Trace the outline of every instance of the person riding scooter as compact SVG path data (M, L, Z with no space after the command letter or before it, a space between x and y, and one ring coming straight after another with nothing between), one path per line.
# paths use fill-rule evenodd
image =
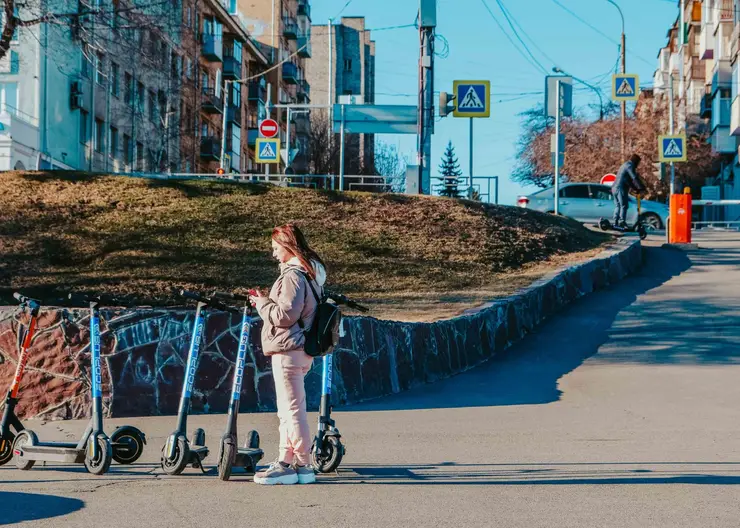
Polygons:
M626 221L626 217L629 204L629 194L630 190L634 190L637 194L645 192L645 188L637 172L637 168L641 159L639 155L633 154L628 161L623 164L618 171L617 176L612 188L612 192L615 204L614 219L614 226L618 228L627 228Z

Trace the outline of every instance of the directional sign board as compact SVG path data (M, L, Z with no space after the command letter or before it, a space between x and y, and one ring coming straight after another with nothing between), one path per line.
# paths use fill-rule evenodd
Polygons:
M344 122L345 133L392 134L416 134L418 130L417 124L418 114L417 106L413 105L344 105L338 104L333 106L333 132L341 132L342 122Z
M453 82L453 89L455 96L455 108L453 112L453 117L490 117L490 81L465 81L457 80Z
M279 128L278 129L278 124L275 120L271 119L263 119L259 124L259 132L262 137L268 138L272 138L277 136Z
M561 75L555 76L546 76L545 91L545 107L546 115L555 118L559 107L561 117L567 117L572 116L572 77ZM557 90L558 80L560 84L560 96L558 99Z
M256 154L255 161L258 163L269 163L276 164L280 162L280 138L258 138L256 141Z
M634 101L638 99L640 87L639 86L639 76L632 74L616 74L612 76L612 99L616 101Z
M687 161L686 142L686 136L682 134L683 135L667 135L659 137L658 142L659 160L662 162L683 162Z

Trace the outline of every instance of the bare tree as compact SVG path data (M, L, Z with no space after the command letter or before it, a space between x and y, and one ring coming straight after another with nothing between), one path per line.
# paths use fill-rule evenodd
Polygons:
M405 188L405 176L408 163L408 159L399 152L397 146L392 144L386 143L381 141L377 141L375 146L374 161L376 174L384 177L385 190L393 192L403 192Z

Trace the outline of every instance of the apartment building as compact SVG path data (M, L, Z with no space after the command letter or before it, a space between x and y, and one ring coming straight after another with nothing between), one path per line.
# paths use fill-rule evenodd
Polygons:
M247 135L240 132L249 119L248 85L224 82L242 78L267 66L267 60L242 24L234 1L194 0L182 4L154 3L143 9L133 8L124 0L120 0L94 16L76 17L69 25L43 24L21 29L6 58L0 64L0 168L67 168L107 172L214 172L219 165L224 112L226 116L226 150L231 171L246 171L249 154ZM81 13L92 8L83 0L77 5ZM224 86L229 86L229 104L224 108Z
M311 88L306 76L307 60L312 56L311 35L311 9L309 0L238 0L239 9L245 14L244 21L246 26L274 67L265 78L271 89L270 100L273 104L306 104L311 102ZM285 168L286 154L290 151L292 160L290 164L297 173L306 172L310 130L310 114L306 112L291 112L291 146L286 145L288 111L284 109L275 109L270 117L277 119L280 126L279 136L283 143L282 169ZM257 129L258 120L250 121L248 132L250 144L253 146L259 136ZM268 86L255 84L252 94L266 90ZM249 172L256 172L260 169L254 165L248 168Z
M313 54L307 76L310 83L321 96L318 100L322 103L329 101L336 103L349 100L366 104L375 104L375 43L371 38L370 31L366 30L364 17L342 17L340 22L331 26L323 25L315 25L311 37ZM373 173L374 168L374 134L351 134L346 137L345 150L345 174ZM331 96L327 97L330 76L331 77ZM331 39L331 65L329 59L329 39Z

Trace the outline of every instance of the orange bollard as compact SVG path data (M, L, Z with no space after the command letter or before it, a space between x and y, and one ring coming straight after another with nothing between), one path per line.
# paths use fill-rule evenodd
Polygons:
M670 220L669 243L676 244L691 244L692 194L672 194L670 200Z

